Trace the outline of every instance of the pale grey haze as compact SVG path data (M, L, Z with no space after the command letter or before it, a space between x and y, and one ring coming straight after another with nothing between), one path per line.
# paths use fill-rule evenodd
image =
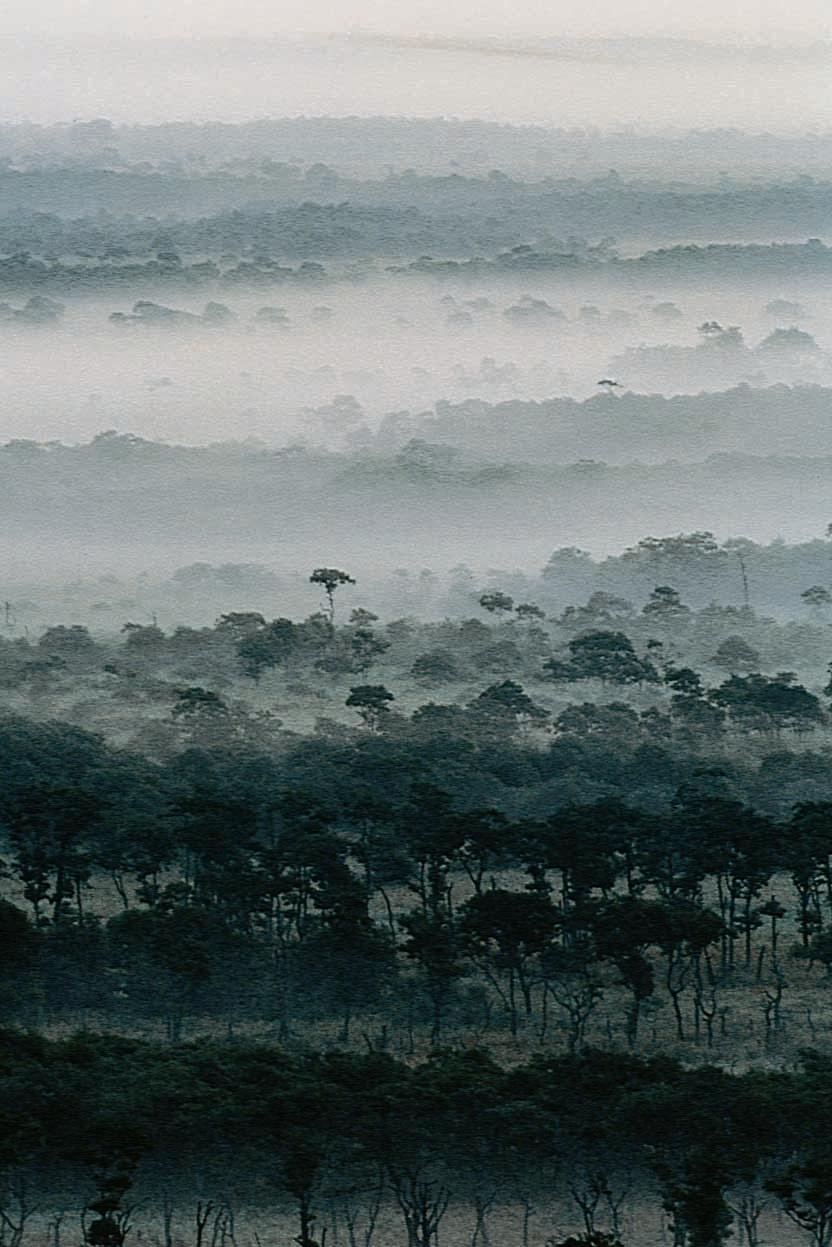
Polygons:
M647 0L507 4L492 0L444 5L435 0L398 3L346 0L246 0L242 3L145 0L9 0L0 11L0 63L3 73L0 119L48 122L105 115L115 120L149 122L212 118L230 120L295 114L455 116L552 125L733 126L779 129L824 127L832 122L831 17L826 0L804 0L786 7L775 0L708 0L693 7ZM634 37L663 39L647 48L568 43L580 39L630 39Z
M100 24L100 35L43 39L33 19L34 34L0 36L3 76L0 120L43 123L105 116L117 121L161 124L171 120L212 119L239 121L257 117L296 115L458 117L547 126L732 127L785 131L827 128L832 121L832 58L829 43L750 49L707 44L584 42L550 45L467 40L374 35L184 38L149 37L142 22L130 39L118 23Z
M0 29L16 32L26 30L43 34L111 31L132 35L185 36L244 34L264 36L295 31L319 33L363 28L374 32L517 35L671 33L700 35L727 32L746 39L795 36L828 37L832 26L829 4L822 0L802 0L785 6L780 0L704 0L694 6L663 0L559 0L524 0L510 5L503 0L457 0L451 5L434 0L318 0L244 0L234 5L222 0L77 0L6 0L0 20Z
M650 531L699 530L799 540L826 526L832 456L832 235L832 27L826 2L583 3L395 3L115 0L8 0L0 14L0 441L8 441L5 556L40 568L132 565L251 557L297 567L324 557L363 567L412 566L428 547L435 563L540 565L558 542L605 553ZM156 444L239 448L169 453ZM735 488L741 469L755 488Z

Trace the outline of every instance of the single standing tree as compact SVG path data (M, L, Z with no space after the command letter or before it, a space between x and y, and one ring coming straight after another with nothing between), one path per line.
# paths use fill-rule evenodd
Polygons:
M345 584L355 584L356 582L349 574L337 568L321 567L314 569L310 577L310 583L322 586L327 597L330 626L334 626L335 603L335 594L338 588Z
M384 719L389 713L388 703L394 700L394 695L382 685L364 685L351 688L345 704L349 707L354 708L371 731L377 731Z

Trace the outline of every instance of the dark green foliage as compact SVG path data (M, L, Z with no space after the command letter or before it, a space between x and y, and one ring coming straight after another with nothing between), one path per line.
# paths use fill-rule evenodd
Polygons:
M488 715L501 717L517 725L543 723L549 716L547 711L536 705L519 683L511 680L506 680L498 684L491 685L480 694L474 704L474 708Z
M787 729L805 731L824 720L824 712L817 697L791 680L779 676L772 678L754 674L744 677L733 675L712 693L713 701L726 709L739 726L749 730L778 732Z
M547 1240L547 1247L623 1247L622 1241L616 1234L609 1234L599 1231L594 1231L589 1233L577 1235L571 1235L566 1239L557 1241L553 1239Z
M490 613L495 614L511 613L514 609L514 601L511 596L499 591L496 591L484 594L479 598L479 603L481 607Z
M767 1187L790 1215L819 1245L832 1208L822 1120L806 1121L805 1110L814 1095L818 1110L830 1100L830 1072L824 1058L812 1058L801 1068L777 1074L729 1074L714 1068L687 1069L665 1058L646 1060L607 1053L589 1053L580 1058L545 1056L504 1070L481 1051L437 1052L430 1060L405 1065L379 1054L290 1054L265 1044L202 1042L170 1046L89 1034L55 1042L7 1031L0 1035L0 1150L25 1168L72 1172L82 1165L96 1193L87 1207L117 1226L127 1193L143 1172L191 1182L190 1173L220 1156L227 1183L248 1175L296 1201L302 1235L310 1239L322 1182L337 1172L339 1181L358 1181L368 1167L379 1169L392 1191L439 1173L448 1192L464 1190L489 1165L495 1178L507 1178L518 1163L532 1173L602 1156L609 1177L623 1171L646 1188L653 1177L683 1242L697 1247L719 1247L731 1226L725 1195L734 1185L768 1171ZM617 1236L588 1230L567 1242L609 1247Z
M237 652L244 672L256 680L263 671L284 664L299 644L298 628L290 620L280 618L266 624L261 616L254 616L251 623L241 626L238 622L234 627L237 637Z
M571 665L577 679L596 679L617 684L639 684L658 681L658 675L651 661L637 657L631 640L622 632L600 630L585 633L569 642Z
M356 709L360 716L371 730L378 730L385 717L389 712L389 702L394 701L394 695L382 685L362 685L351 688L345 704Z

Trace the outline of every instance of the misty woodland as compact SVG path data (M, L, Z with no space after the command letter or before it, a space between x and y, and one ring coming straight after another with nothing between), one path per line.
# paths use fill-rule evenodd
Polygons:
M0 1247L831 1247L832 1201L832 121L730 113L731 82L813 82L829 71L829 44L701 44L692 39L390 40L357 37L304 43L162 43L138 53L52 50L54 85L34 75L32 47L5 40L13 99L0 118ZM289 102L258 115L270 73ZM642 125L614 110L644 90Z

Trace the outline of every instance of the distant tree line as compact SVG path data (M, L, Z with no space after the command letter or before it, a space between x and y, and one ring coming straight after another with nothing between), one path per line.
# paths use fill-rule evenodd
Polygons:
M687 280L718 273L720 277L820 279L832 269L832 250L815 237L802 243L688 245L649 251L635 258L619 257L604 243L580 244L545 241L541 246L521 243L490 257L476 256L464 260L421 255L403 264L383 265L379 271L395 274L414 274L438 278L485 279L520 275L603 276L621 280L636 278ZM234 256L231 264L215 253L199 259L181 255L176 249L154 248L152 253L139 256L124 255L121 247L110 248L110 253L86 259L37 255L23 247L0 257L0 292L64 294L81 294L148 287L187 290L236 287L263 290L284 282L305 282L322 279L355 281L355 274L328 272L320 260L327 258L327 247L322 239L315 259L304 259L294 268L287 264L285 252L258 248L251 256ZM387 242L380 251L381 262L389 255ZM308 254L308 246L291 248L295 256L299 249Z

